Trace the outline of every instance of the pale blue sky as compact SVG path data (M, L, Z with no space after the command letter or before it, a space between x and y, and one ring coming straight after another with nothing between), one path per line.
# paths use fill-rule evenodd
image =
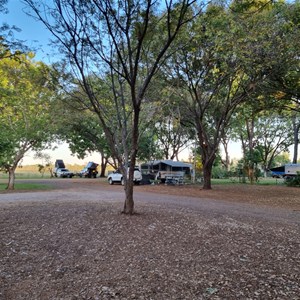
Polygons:
M6 22L11 26L15 25L21 29L21 32L15 32L14 36L16 39L25 40L27 47L37 49L36 54L36 60L42 60L46 63L50 62L50 58L46 55L51 53L51 48L48 46L50 42L51 35L41 22L36 21L35 19L27 15L24 11L25 5L19 0L8 0L8 5L6 6L9 10L8 14L1 14L0 17L1 23Z

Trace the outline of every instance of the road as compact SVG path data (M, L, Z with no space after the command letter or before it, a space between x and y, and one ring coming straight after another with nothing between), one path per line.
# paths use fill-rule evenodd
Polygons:
M300 225L300 212L292 210L258 206L251 204L209 199L179 195L171 195L146 192L142 190L142 187L136 186L134 193L135 208L138 212L144 205L151 205L158 206L162 209L172 209L177 210L184 209L189 210L214 217L225 216L232 218L246 219L253 218L258 220L256 221L280 222L288 224L296 224ZM107 183L102 181L98 182L94 179L45 179L41 180L22 180L22 182L40 183L44 185L49 185L55 189L51 190L18 192L0 194L0 205L6 203L29 201L31 202L40 201L82 201L110 203L120 203L120 209L122 208L124 197L124 187L120 185L115 185L111 186Z

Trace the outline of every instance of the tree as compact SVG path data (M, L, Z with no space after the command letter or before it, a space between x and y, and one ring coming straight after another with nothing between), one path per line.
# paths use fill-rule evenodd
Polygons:
M257 131L257 147L260 151L262 160L262 167L266 176L267 172L270 168L275 158L280 154L287 151L289 146L293 144L293 136L289 130L285 130L291 126L290 118L287 116L281 116L275 113L271 113L269 114L265 114L259 117L256 125Z
M97 114L111 149L112 156L118 161L125 179L125 194L124 213L130 214L134 212L133 189L133 175L138 149L140 113L146 100L145 95L151 81L157 72L170 47L183 26L193 18L193 12L192 7L196 0L166 1L162 4L151 0L144 1L136 0L117 1L103 0L79 1L75 0L53 0L49 6L45 1L24 0L37 18L43 22L56 39L62 53L64 53L74 77ZM101 93L94 84L96 78L108 81L112 94L111 98L101 98ZM129 176L127 181L127 169L129 165ZM112 109L116 118L112 120Z
M271 166L270 166L271 168L276 167L277 167L290 163L289 153L288 152L284 152L280 154L276 157L274 159Z
M259 80L258 72L252 74L247 70L243 54L240 47L238 47L239 39L243 37L244 31L237 29L238 25L234 23L232 16L221 7L212 5L207 10L205 15L193 24L193 28L189 29L192 34L192 41L182 40L187 46L182 45L173 59L174 70L170 74L176 74L182 88L186 92L182 92L185 103L186 111L186 117L193 125L195 129L201 153L203 167L204 181L203 189L211 189L211 183L212 167L218 151L220 142L229 123L232 114L238 105L247 99L248 95L253 91Z
M162 108L155 118L155 122L154 126L156 134L157 140L157 147L161 149L165 159L178 160L178 156L180 152L188 147L191 142L191 139L189 129L182 124L184 118L181 114L180 100L179 102L175 100L176 94L171 93L171 98L167 99L161 99L164 104Z
M109 164L116 168L116 163L110 159L111 157L111 153L103 130L97 119L97 115L89 110L80 110L76 108L72 108L65 105L64 113L57 130L59 137L67 142L72 153L77 155L77 157L82 159L89 153L95 152L99 153L99 159L101 159L100 168L101 166L100 177L104 177L107 165Z
M252 102L262 95L262 90L271 79L275 71L280 68L282 60L278 60L278 53L287 58L284 53L288 50L284 33L284 27L288 24L279 20L276 4L261 5L263 1L256 1L253 7L253 1L246 2L250 5L237 9L227 9L221 5L211 4L202 17L197 19L189 30L189 35L182 36L179 50L173 58L173 70L169 73L172 77L175 73L180 86L186 90L182 94L186 102L186 113L187 117L196 129L203 162L204 180L204 189L211 189L211 171L221 140L224 136L230 124L231 117L236 109L244 102ZM188 36L192 36L192 40L187 40Z
M298 147L300 139L299 140L300 128L300 116L299 111L298 113L294 113L292 116L292 120L293 132L294 149L292 163L296 164L298 159Z
M42 163L37 165L38 169L38 170L41 174L43 178L44 177L44 173L48 170L50 174L51 179L52 178L54 177L53 172L53 165L51 161L51 157L49 154L39 151L35 154L34 158L43 160L42 161Z
M300 3L297 1L293 3L278 3L274 9L277 17L274 21L278 28L275 40L282 45L282 50L277 52L278 53L276 63L273 64L273 71L270 75L264 86L264 94L269 98L269 107L277 110L281 110L281 114L288 116L293 120L290 128L294 136L294 150L293 163L296 163L298 158L298 150L300 126L300 122L299 118L300 114L300 71L300 59L299 55L300 39L299 40L300 32Z
M43 148L47 142L51 140L51 128L52 120L50 116L50 111L51 99L54 94L54 87L51 69L42 63L33 61L33 54L29 53L16 56L18 59L4 58L0 61L0 88L1 92L0 97L0 169L9 173L9 179L7 189L14 189L15 170L25 154L30 150L34 150Z

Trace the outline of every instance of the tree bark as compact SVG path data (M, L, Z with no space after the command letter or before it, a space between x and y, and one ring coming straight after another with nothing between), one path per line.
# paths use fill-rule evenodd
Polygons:
M105 173L107 164L107 160L102 154L101 156L101 166L100 177L105 177Z
M298 151L299 137L300 123L297 124L296 122L296 118L294 118L293 121L294 140L294 151L292 163L295 164L297 163L298 157Z
M128 165L126 167L126 171L123 177L125 180L125 200L123 212L125 214L134 214L134 203L133 196L134 176L134 172L137 154L138 152L139 127L139 121L140 107L141 99L135 98L135 92L133 87L132 90L132 99L134 107L134 114L132 132L132 142L130 158L130 166L128 171ZM127 172L129 173L127 177Z
M131 180L125 180L125 195L126 195L125 199L123 212L124 214L128 214L132 215L134 212L134 208L133 191L133 181Z
M212 189L211 181L212 173L212 169L215 157L216 156L212 155L213 159L208 159L203 161L203 174L204 178L203 189L208 190Z
M225 159L223 160L222 158L222 163L225 167L226 171L229 172L230 166L230 159L228 149L228 145L229 141L225 138L227 137L223 137L221 140L221 142L222 142L225 154Z
M8 169L9 177L8 184L6 188L8 190L14 190L15 180L15 172L16 168L17 167L13 166Z

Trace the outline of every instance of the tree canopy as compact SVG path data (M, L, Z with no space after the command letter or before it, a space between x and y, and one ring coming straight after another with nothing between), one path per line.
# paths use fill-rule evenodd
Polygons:
M50 113L51 107L51 99L53 98L55 89L53 83L52 72L46 65L40 62L34 62L32 53L18 55L11 58L4 58L0 60L0 88L1 92L0 97L0 146L3 150L0 153L0 168L9 173L10 177L8 188L13 190L14 182L14 171L25 155L29 150L43 148L47 142L51 140L52 135L51 126L53 120Z

